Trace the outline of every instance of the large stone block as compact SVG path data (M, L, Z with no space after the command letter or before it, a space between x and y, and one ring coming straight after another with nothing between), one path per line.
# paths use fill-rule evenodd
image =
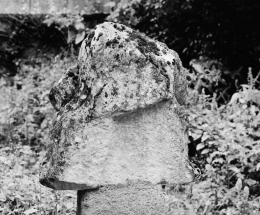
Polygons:
M85 191L78 191L78 211L77 215L89 215L87 214L96 215L144 215L195 215L192 207L187 201L185 191L178 192L178 188L175 188L158 184L154 184L143 182L138 182L134 183L129 183L122 185L110 185L99 187L101 188Z
M189 162L188 155L185 115L182 106L186 100L187 86L185 72L177 53L167 48L165 44L153 40L123 25L107 22L97 26L88 36L81 46L77 65L69 69L52 89L49 96L52 104L58 112L50 137L50 144L48 152L41 166L40 183L55 189L96 190L112 185L113 189L119 186L130 191L127 184L148 184L152 192L157 192L155 187L159 184L185 184L193 181L195 174ZM159 193L149 204L158 199L162 200Z

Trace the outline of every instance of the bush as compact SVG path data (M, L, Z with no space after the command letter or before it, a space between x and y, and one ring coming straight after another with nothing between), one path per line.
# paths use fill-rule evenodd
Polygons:
M203 205L205 210L213 211L217 214L259 214L260 209L259 205L260 199L260 185L259 181L260 175L260 147L259 143L260 137L259 129L260 123L260 105L256 99L260 92L254 87L257 79L253 78L252 73L249 71L249 84L233 96L230 103L219 107L216 101L216 97L210 97L203 94L198 95L198 103L195 105L190 105L189 112L190 130L190 134L194 140L200 138L200 142L196 147L200 158L200 162L204 165L206 180L194 186L194 194L193 198L197 203L197 208L200 209ZM232 213L227 211L233 210Z
M45 145L45 139L48 135L48 129L51 124L52 115L54 114L51 104L49 103L48 94L51 88L54 83L68 67L74 63L74 59L67 59L61 60L57 63L52 62L43 58L39 59L35 58L28 60L20 60L19 63L20 67L19 74L13 80L13 86L6 86L6 81L1 78L0 94L3 95L1 99L1 116L0 114L1 135L4 141L1 143L6 145L9 141L13 144L25 144L33 146L41 146Z
M0 45L0 78L3 76L14 76L17 72L17 66L14 61L18 58L24 57L25 58L38 55L48 51L54 53L61 50L66 44L64 37L63 32L54 26L47 27L47 25L43 23L44 17L43 15L29 15L7 14L0 14L0 24L2 28L0 31L1 44Z
M214 86L213 92L217 93L218 102L225 103L229 98L238 88L242 84L246 84L247 68L252 67L253 74L256 75L260 68L259 60L260 48L260 31L255 20L260 20L260 15L257 11L260 7L260 2L252 1L249 2L233 0L229 1L225 0L212 1L194 0L132 0L121 0L117 5L116 10L107 18L113 21L123 23L144 33L150 37L165 43L179 54L185 67L190 68L190 61L193 59L198 59L202 56L218 62L224 65L225 69L217 69L221 76L219 84ZM223 97L220 92L223 92Z
M121 0L118 4L115 10L108 19L128 25L137 29L154 39L164 42L171 48L175 50L179 53L186 67L191 59L196 59L200 56L205 56L222 61L224 64L233 69L242 66L248 67L249 66L259 66L258 60L260 43L259 38L260 32L255 20L259 20L259 14L256 10L260 8L260 3L255 1L249 2L233 0L232 1L220 0L216 1L188 0L184 1L178 0L170 1L172 0Z
M39 164L42 159L45 152L41 151L38 153L28 145L17 145L15 146L9 146L1 148L0 153L0 195L0 212L2 215L35 214L75 214L76 202L76 193L72 191L54 191L39 184Z
M48 94L52 86L59 78L71 65L75 63L75 59L65 58L60 60L57 56L56 61L50 61L43 58L37 59L23 60L19 62L19 74L13 79L13 86L6 86L5 80L1 78L0 91L1 98L0 115L0 135L1 139L0 160L0 213L4 215L11 214L57 214L75 214L76 202L76 193L71 191L55 191L40 185L38 176L39 172L39 163L43 158L48 141L49 131L54 115L54 111L48 99Z

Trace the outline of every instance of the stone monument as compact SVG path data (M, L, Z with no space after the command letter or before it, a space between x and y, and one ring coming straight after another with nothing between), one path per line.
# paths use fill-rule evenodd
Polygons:
M183 200L179 199L173 188L177 185L190 183L197 177L197 173L194 169L188 157L186 122L184 108L187 91L186 74L177 53L170 49L164 44L149 38L140 33L120 24L107 22L96 26L84 41L81 47L77 65L67 71L51 90L49 97L53 106L57 111L57 116L50 134L50 144L45 160L41 163L40 183L56 190L78 190L78 215L90 215L133 215L142 214L146 215L193 214L192 210ZM183 211L177 206L183 203Z

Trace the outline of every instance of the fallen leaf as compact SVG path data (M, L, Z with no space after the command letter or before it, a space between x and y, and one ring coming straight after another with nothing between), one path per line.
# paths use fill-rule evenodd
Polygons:
M7 198L6 197L6 196L2 191L1 189L0 196L0 200L1 202L5 202Z
M38 211L38 210L34 208L31 208L23 212L25 215L33 214L34 213Z
M209 149L205 149L200 153L203 154L207 154L209 151Z
M256 166L256 170L259 171L260 167L260 161Z
M205 147L205 144L203 143L199 143L196 148L198 150L199 150Z
M249 187L247 186L245 186L243 191L246 199L248 199L249 195Z
M236 183L235 187L239 192L242 188L242 181L239 177Z

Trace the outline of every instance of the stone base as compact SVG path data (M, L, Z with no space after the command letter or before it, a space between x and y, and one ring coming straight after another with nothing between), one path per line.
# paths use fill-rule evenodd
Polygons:
M139 183L124 185L109 185L98 188L98 189L78 191L78 208L77 215L195 215L190 204L182 200L183 194L174 190L173 188L166 185L160 185L162 184L154 185L148 183L140 182Z

